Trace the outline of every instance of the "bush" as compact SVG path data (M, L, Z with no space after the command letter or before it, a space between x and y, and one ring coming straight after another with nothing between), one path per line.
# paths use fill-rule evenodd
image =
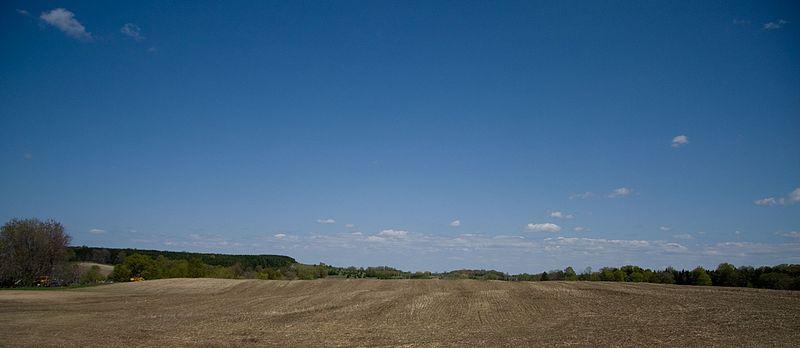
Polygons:
M100 273L100 267L94 264L86 273L81 276L80 282L83 284L94 284L102 282L107 278Z

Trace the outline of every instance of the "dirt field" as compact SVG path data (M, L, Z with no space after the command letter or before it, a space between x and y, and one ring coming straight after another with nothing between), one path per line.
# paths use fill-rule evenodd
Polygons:
M185 346L189 345L212 346L248 345L269 346L502 346L600 345L607 346L800 346L800 292L622 283L458 281L434 280L353 280L333 279L305 281L218 280L214 279L170 279L59 291L0 291L0 346Z

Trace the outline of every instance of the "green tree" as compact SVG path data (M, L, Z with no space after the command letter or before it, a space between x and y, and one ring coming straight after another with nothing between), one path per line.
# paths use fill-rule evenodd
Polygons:
M649 281L653 283L673 284L675 283L675 279L673 273L667 270L659 272L657 272L653 273Z
M640 272L636 271L638 272L634 272L629 275L628 280L631 282L644 282L645 280L646 279L644 274Z
M548 276L547 272L543 272L540 277L540 280L543 281L547 281L549 280L549 276Z
M736 286L738 282L738 276L736 268L732 264L728 263L721 263L718 267L715 273L714 285L721 286Z
M768 272L760 275L758 280L762 287L772 289L787 290L792 288L792 277L786 274L775 272Z
M701 267L696 267L692 272L692 277L694 280L694 285L707 286L713 285L711 279L707 272Z
M191 257L188 262L188 276L192 278L196 278L205 277L207 273L207 267L202 261L199 257Z
M131 272L127 265L123 264L119 264L115 266L113 271L109 277L113 280L117 282L123 282L128 281L131 277Z
M626 274L623 270L619 269L618 269L613 272L613 280L617 282L624 282L626 278Z
M132 277L142 277L146 279L157 279L159 275L159 272L153 259L146 255L135 253L126 257L123 264L129 270Z
M564 270L564 279L568 281L574 281L578 280L578 276L577 275L573 268L570 266Z
M603 267L605 268L601 268L599 277L601 281L613 281L615 280L614 273L614 269L607 267Z

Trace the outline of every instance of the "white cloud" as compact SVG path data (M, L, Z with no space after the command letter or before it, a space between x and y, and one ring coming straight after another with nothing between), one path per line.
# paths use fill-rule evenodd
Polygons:
M689 138L685 135L677 135L679 136L675 136L672 140L671 147L676 148L683 146L689 143Z
M578 232L588 232L592 230L586 227L581 226L577 226L573 228L573 231Z
M764 31L765 30L775 30L780 29L784 26L790 22L782 19L779 19L774 21L765 23L763 26Z
M594 193L586 191L588 192L578 193L577 193L570 195L569 199L587 199L593 196L593 194Z
M796 188L785 197L776 198L774 197L769 197L760 199L753 202L757 205L764 206L785 205L792 205L800 202L800 187Z
M690 234L686 233L687 234L679 234L673 235L673 238L677 239L686 240L691 240L695 238Z
M73 13L63 8L57 8L48 12L44 12L39 16L44 22L57 28L69 36L82 41L91 41L93 38L91 33L87 32L84 26L78 21L74 17Z
M21 9L16 9L16 12L20 14L21 15L26 16L30 16L30 14L27 10Z
M785 237L792 238L800 239L800 231L792 231L785 233L781 234L781 236Z
M560 211L554 211L549 213L549 216L553 218L566 219L572 219L574 216L572 214L564 213Z
M277 233L279 234L275 234L273 237L277 239L282 239L286 237L287 235L283 233Z
M397 238L404 238L408 235L408 231L403 230L387 229L378 233L378 236L382 237Z
M145 37L141 35L141 28L136 25L132 23L126 23L121 27L120 32L130 37L136 41L141 41L145 39Z
M662 231L670 231L671 229L670 227L666 226L661 226L658 228Z
M796 257L800 252L800 243L769 244L748 242L723 242L710 246L706 246L703 255L720 256L725 257L728 261L732 258L739 258L757 255L763 255L776 256L780 255L781 259L785 259L787 255Z
M101 229L100 229L94 228L96 229L91 229L90 228L89 233L96 235L101 235L106 233L108 231Z
M450 224L451 227L459 227L461 224L460 220L456 219L458 220L453 220Z
M789 202L794 203L800 202L800 187L798 187L789 194L788 199Z
M547 222L549 223L535 223L537 224L531 223L527 224L526 228L530 231L539 232L559 232L561 229L561 227L555 224L551 223Z
M346 226L344 227L349 228L354 228L355 226L354 224L350 223L344 225Z
M661 241L633 240L627 240L566 237L559 237L555 238L545 238L545 250L564 252L568 251L573 252L577 252L584 255L615 254L623 252L633 252L637 253L646 252L656 252L679 253L687 252L688 248L680 244Z
M764 206L770 206L777 205L778 201L773 197L769 197L761 199L755 201L753 202L757 205Z
M660 246L663 251L675 253L680 253L684 252L688 250L688 248L680 244L676 243L664 243Z
M317 222L319 224L335 224L336 221L335 220L331 218L326 218L328 219L318 219Z
M614 190L607 196L611 198L626 197L632 194L633 193L633 189L625 187L621 187Z

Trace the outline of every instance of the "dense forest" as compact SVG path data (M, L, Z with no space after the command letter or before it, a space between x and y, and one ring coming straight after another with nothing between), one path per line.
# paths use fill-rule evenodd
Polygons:
M81 246L78 247L73 246L69 247L71 261L86 261L107 264L117 264L122 263L126 255L139 254L145 255L155 259L161 256L169 260L188 260L196 258L205 264L212 266L221 266L228 267L238 263L243 267L247 269L253 269L259 266L263 268L274 268L285 267L297 263L295 259L287 256L275 255L238 255L207 253L180 252L170 251L110 248L105 248Z

